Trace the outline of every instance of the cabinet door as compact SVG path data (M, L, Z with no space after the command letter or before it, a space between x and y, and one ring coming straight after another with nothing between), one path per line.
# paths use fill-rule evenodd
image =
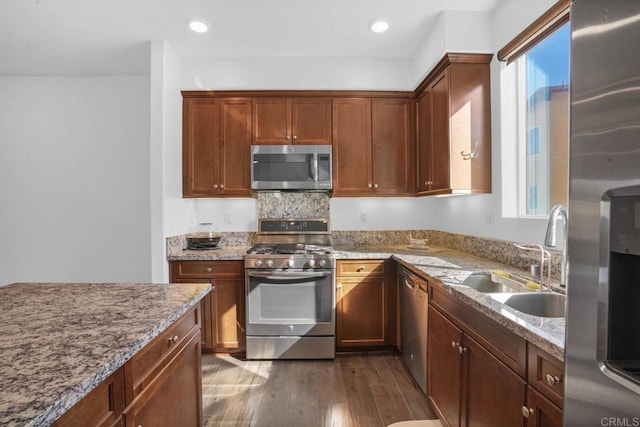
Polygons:
M292 119L292 138L294 144L305 144L309 145L322 144L331 144L332 140L331 129L332 131L331 122L332 118L331 99L295 99L291 101Z
M522 408L524 414L528 412L528 416L526 418L526 427L562 427L562 410L547 399L530 386L527 389L527 406Z
M371 166L371 101L367 99L333 99L333 195L366 195L371 194L372 187Z
M411 126L412 122L412 105L410 100L386 99L373 99L372 104L372 166L373 188L374 194L400 195L412 193L413 187L413 151Z
M450 175L450 109L449 86L449 71L447 68L434 82L430 87L431 95L431 120L432 156L431 190L440 190L451 188Z
M462 397L463 405L462 426L472 427L477 426L523 426L522 404L525 400L526 382L471 338L465 334L462 345L463 357L463 390Z
M253 100L253 144L260 145L268 145L289 144L292 142L291 137L291 122L290 103L288 99L284 98L260 98Z
M136 398L125 412L126 427L145 426L165 427L182 426L202 426L202 403L201 364L199 338L199 333L195 331L185 345L148 386Z
M249 196L251 192L250 154L251 146L251 99L222 99L220 103L221 114L220 127L220 178L219 187L221 195L236 196Z
M428 88L417 101L417 162L417 193L428 191L430 187L432 163L431 114L431 92Z
M427 378L429 399L441 418L445 420L448 426L455 427L460 425L461 391L462 363L458 347L462 342L462 332L435 309L428 309L428 325L427 364L428 373Z
M244 279L222 278L217 278L213 280L212 301L212 309L214 314L213 325L213 333L214 347L216 351L232 351L244 349L245 343L245 332L244 287Z
M336 314L337 334L337 346L342 347L371 346L387 345L387 318L388 284L386 278L373 278L345 279L337 278L337 310Z
M219 110L218 101L214 99L185 99L183 103L183 193L184 197L205 196L211 196L218 193L218 177L219 137L218 114Z

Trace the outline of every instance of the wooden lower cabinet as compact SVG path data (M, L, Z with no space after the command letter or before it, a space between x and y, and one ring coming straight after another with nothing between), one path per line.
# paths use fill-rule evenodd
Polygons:
M199 340L199 331L194 331L186 343L180 350L164 367L160 373L135 399L125 411L124 416L126 427L146 426L202 426L201 373L200 351Z
M541 394L532 387L528 385L527 392L527 399L526 406L522 406L522 412L526 419L526 427L562 427L562 410Z
M397 292L394 279L395 273L394 263L387 260L347 260L339 261L337 266L336 325L337 347L341 348L386 346L395 344L396 338L396 318Z
M200 302L202 312L202 352L239 352L245 350L245 307L244 266L243 261L227 260L223 261L170 261L170 282L175 283L187 283L202 282L211 283L213 291Z

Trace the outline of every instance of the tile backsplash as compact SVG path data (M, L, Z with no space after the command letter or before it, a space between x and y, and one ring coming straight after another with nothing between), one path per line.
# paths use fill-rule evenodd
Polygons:
M257 193L257 218L330 218L330 197L328 192L298 192L262 191Z

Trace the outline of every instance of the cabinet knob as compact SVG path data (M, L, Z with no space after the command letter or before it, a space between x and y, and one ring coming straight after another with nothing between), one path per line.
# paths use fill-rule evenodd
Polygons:
M220 184L219 188L220 186L220 189L222 189L224 188L224 184Z
M455 348L459 347L459 344L454 341L452 341L451 344L452 348L457 349Z
M370 182L368 185L368 188L372 188L372 184Z
M458 346L458 350L461 355L468 350L467 349L467 348L460 346Z
M286 138L287 140L291 140L291 136L289 135L287 135Z
M206 270L206 272L210 273L211 271L212 273L212 268L211 267L207 267Z
M363 271L365 270L365 266L363 265L361 265L357 267L357 270L358 272Z
M374 184L373 186L374 188L378 188L378 184Z
M527 418L532 415L534 414L534 412L533 408L527 408L526 406L522 406L521 411L524 417Z
M297 140L297 135L294 135L293 138L293 140Z
M179 338L177 335L174 336L168 339L169 344L173 344L177 343L177 342Z
M561 379L557 376L552 375L550 374L546 374L546 381L549 386L555 386L561 383Z
M217 184L216 184L214 184L214 188L216 188L217 190L218 186Z

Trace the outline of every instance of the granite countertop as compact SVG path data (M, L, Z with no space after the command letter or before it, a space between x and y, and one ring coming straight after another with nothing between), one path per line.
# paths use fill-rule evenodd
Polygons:
M14 283L0 288L0 323L3 333L0 337L0 426L44 426L49 425L116 370L210 291L210 284L183 284L177 285L128 283L109 284L95 283Z
M516 274L525 277L527 272L474 255L446 248L430 247L429 251L409 249L405 243L396 245L334 246L335 254L337 259L360 258L385 259L391 257L402 263L409 265L431 277L437 279L444 285L448 292L549 353L560 361L564 360L565 318L544 318L521 313L499 302L499 296L479 292L460 283L472 273L497 269ZM248 246L229 246L213 251L194 251L171 247L167 254L168 260L206 260L243 259ZM556 283L552 285L555 291L564 292Z
M560 361L564 361L565 327L565 318L546 318L529 315L517 311L500 302L501 297L505 298L506 294L492 294L482 293L461 284L470 274L497 269L523 276L527 273L512 267L469 254L445 248L432 248L428 251L408 249L406 245L367 247L335 247L337 258L386 258L391 257L420 271L441 282L449 293L546 351ZM553 291L562 291L557 284L552 283Z

